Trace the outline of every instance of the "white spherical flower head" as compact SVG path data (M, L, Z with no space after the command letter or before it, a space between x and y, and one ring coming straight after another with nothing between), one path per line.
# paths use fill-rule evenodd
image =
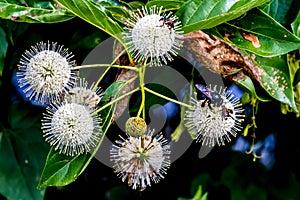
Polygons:
M18 65L18 69L17 76L19 87L23 89L23 91L28 98L33 101L48 104L52 101L56 101L62 93L67 91L74 86L76 73L72 71L72 67L75 65L75 61L70 60L74 56L61 46L56 43L47 43L41 42L33 46L23 54Z
M167 64L167 61L173 60L172 56L176 56L179 49L182 43L178 38L182 33L180 23L177 18L170 13L168 14L162 13L162 6L159 10L155 6L150 8L149 7L149 12L146 7L134 14L133 15L133 21L129 21L126 30L124 34L127 46L129 51L137 62L143 61L150 58L150 63L156 65Z
M194 139L198 142L202 142L203 145L213 146L217 143L219 145L225 145L225 141L231 142L230 135L236 137L238 131L242 130L241 124L244 118L242 105L236 97L232 93L232 92L225 89L220 88L219 90L213 89L207 87L207 92L211 92L207 95L211 97L203 100L197 100L193 98L191 100L191 104L193 108L186 111L184 119L188 131Z
M51 146L55 146L55 150L57 150L61 153L72 156L92 151L96 145L102 133L100 124L100 120L97 115L93 113L93 110L89 106L76 103L69 103L65 102L60 104L52 104L46 108L47 110L43 117L42 122L42 128L46 143L47 141Z
M98 88L94 89L94 84L91 85L89 89L88 86L88 82L84 79L80 78L77 82L77 86L71 89L70 90L68 93L63 96L63 98L69 102L74 102L82 104L85 104L91 107L96 107L100 101L103 95L101 88Z
M114 168L119 177L121 177L123 182L127 179L128 185L134 189L144 190L147 186L151 186L151 182L157 183L160 179L164 178L164 173L165 175L167 169L170 165L170 147L165 139L161 133L153 137L153 131L147 131L144 136L135 137L129 135L127 139L122 138L122 141L117 141L117 145L113 145L113 147L110 152L110 157L114 164Z

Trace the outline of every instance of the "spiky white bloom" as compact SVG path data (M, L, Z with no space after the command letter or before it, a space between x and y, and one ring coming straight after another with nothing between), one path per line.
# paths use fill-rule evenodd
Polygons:
M118 145L114 145L110 152L110 157L114 164L114 168L117 175L122 178L123 183L127 178L128 185L134 189L144 190L147 186L151 186L151 182L157 183L160 179L164 178L167 169L170 165L170 147L165 139L161 133L155 136L153 134L154 130L152 131L147 131L144 136L134 137L129 135L127 139L122 138L121 137L122 141L116 141Z
M222 104L217 106L212 104L208 104L205 100L197 100L191 97L191 104L193 108L187 110L184 117L185 125L193 138L198 142L202 142L203 145L213 146L217 143L219 145L225 145L225 141L231 142L230 135L236 137L238 131L242 130L241 124L244 118L242 105L239 100L233 95L231 91L224 89L220 87L219 91L214 87L213 91L218 93L222 99Z
M67 91L74 86L76 73L72 71L72 67L75 66L75 61L71 60L74 56L70 53L68 53L68 49L64 49L62 45L57 45L57 43L51 42L53 43L48 42L48 43L41 42L33 46L23 54L18 65L18 69L17 76L19 87L23 89L23 91L28 98L33 101L48 104L52 101L56 101L62 93Z
M72 88L68 93L63 96L63 98L69 102L74 102L82 104L86 104L91 107L96 107L100 101L103 95L101 88L92 89L94 88L94 84L92 84L88 89L88 83L85 79L81 78L77 81L77 83L76 87Z
M102 134L102 132L100 124L100 120L97 115L94 111L90 106L78 103L73 102L69 103L65 101L61 103L55 103L50 105L46 108L46 112L43 116L42 123L43 136L45 137L45 141L51 144L51 146L55 146L55 150L57 150L61 153L71 156L89 152L93 150Z
M124 37L129 51L137 62L140 62L145 60L150 59L150 63L156 65L167 64L167 61L173 60L172 56L176 56L179 49L182 43L178 38L182 35L181 25L176 16L173 16L172 13L166 14L162 12L163 7L158 8L154 6L150 8L143 7L142 10L138 10L138 12L132 14L133 19L127 22L128 26L125 28Z

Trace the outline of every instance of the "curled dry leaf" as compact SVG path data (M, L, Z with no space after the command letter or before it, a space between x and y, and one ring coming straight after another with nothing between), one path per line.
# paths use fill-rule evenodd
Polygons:
M220 74L233 82L237 82L244 79L246 76L250 76L254 80L260 85L262 82L260 75L265 72L257 66L254 61L255 55L247 56L243 55L241 51L236 47L229 44L219 38L215 36L209 35L201 31L197 31L185 35L184 43L185 51L191 53L193 58L198 62L201 63L211 71Z
M118 102L116 106L116 110L115 110L113 118L114 120L121 116L124 111L128 105L130 98L130 96L128 96L118 101ZM119 69L117 76L115 81L119 81L123 80L125 81L129 80L135 76L136 76L137 73L135 71L131 70L123 69ZM135 64L130 63L130 61L127 55L125 54L121 56L120 57L114 64L128 66L132 66ZM120 96L129 92L134 89L134 86L135 82L130 82L132 83L127 84L124 88L120 95ZM117 57L124 49L124 47L119 43L117 43L116 46L114 53L115 57Z
M259 48L260 47L260 43L257 37L258 36L253 35L255 34L250 33L240 30L239 31L240 33L245 40L247 40L252 43L252 44L255 48Z

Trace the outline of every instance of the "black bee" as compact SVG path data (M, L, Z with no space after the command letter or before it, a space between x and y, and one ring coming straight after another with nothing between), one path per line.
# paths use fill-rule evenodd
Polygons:
M222 108L221 111L222 116L224 119L228 117L234 118L230 115L233 114L233 110L225 107L225 106L223 103L223 99L219 93L215 91L214 91L207 87L201 84L195 84L196 88L205 96L205 99L201 106L204 107L206 103L207 103L210 109L212 109L211 104L212 104L217 107L221 107Z
M163 21L163 24L161 26L167 25L167 26L169 29L170 30L174 29L176 20L171 19L164 16L163 15L159 21Z
M234 119L232 115L230 114L233 114L233 110L225 107L226 106L222 105L222 111L221 109L222 118L225 119L229 117L232 117L230 118Z
M217 107L219 107L223 104L223 100L221 96L218 92L212 90L206 86L205 86L201 84L195 84L196 88L205 96L205 100L202 104L202 106L203 108L205 104L208 103L208 105L212 110L211 105L212 104Z

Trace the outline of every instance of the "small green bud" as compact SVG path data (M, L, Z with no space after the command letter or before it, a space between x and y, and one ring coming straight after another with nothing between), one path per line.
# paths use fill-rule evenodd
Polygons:
M147 129L147 125L144 119L137 117L132 117L128 119L125 125L125 129L128 134L134 137L136 137L143 136L145 133Z
M245 138L248 134L249 130L249 129L251 126L252 125L248 124L247 125L244 130L242 134Z
M242 97L241 99L241 103L244 104L250 103L251 101L251 97L249 93L245 92Z
M288 112L288 105L281 103L280 105L281 113L283 114L287 114Z

